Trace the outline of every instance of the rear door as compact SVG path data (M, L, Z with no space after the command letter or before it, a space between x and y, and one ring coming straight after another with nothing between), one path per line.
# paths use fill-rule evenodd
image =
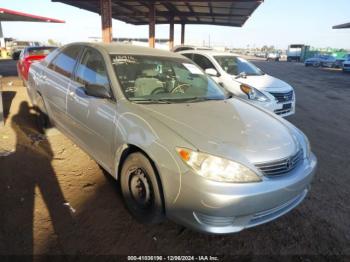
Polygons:
M76 64L80 54L82 50L82 47L78 45L73 45L65 48L59 53L55 57L48 66L48 68L45 72L41 77L45 86L42 89L46 104L49 115L54 120L55 124L63 129L67 126L68 122L67 113L67 105L66 101L68 92L69 84Z
M67 98L68 114L71 120L69 127L71 132L79 143L82 148L83 148L108 170L112 165L113 157L112 147L114 140L114 122L116 114L116 102L112 99L106 99L90 96L85 93L85 85L94 85L103 86L111 92L110 83L104 58L100 52L93 48L87 47L84 52L76 68L74 80L70 82L69 93Z

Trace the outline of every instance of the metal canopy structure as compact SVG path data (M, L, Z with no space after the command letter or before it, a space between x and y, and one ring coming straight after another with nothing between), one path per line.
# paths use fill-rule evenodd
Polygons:
M333 29L349 29L350 27L350 23L344 23L346 24L342 24L334 26L333 25Z
M154 1L156 15L155 24L170 24L172 18L175 24L199 24L216 25L241 27L262 1L253 0L207 1L190 0L186 1L167 0L163 1ZM112 18L132 24L137 25L149 25L149 14L151 1L120 1L112 0ZM100 13L100 5L99 1L66 0L53 0L94 12Z
M155 24L170 24L169 43L170 47L173 47L174 37L174 24L181 24L181 43L184 44L185 30L185 24L232 26L235 27L242 27L247 20L255 10L264 0L207 0L209 1L193 0L182 1L176 0L119 0L51 0L54 2L60 2L100 14L102 18L103 39L107 42L111 41L112 35L108 33L111 28L111 19L114 18L124 22L136 25L149 25L149 42L151 47L154 47L155 28Z
M4 38L2 28L1 22L38 22L57 23L65 23L65 21L41 16L34 15L16 11L3 8L0 8L0 48L5 46Z
M65 21L52 18L51 18L40 16L24 13L16 11L3 8L0 8L0 22L15 22L19 21L24 22L40 22L59 23L65 23Z

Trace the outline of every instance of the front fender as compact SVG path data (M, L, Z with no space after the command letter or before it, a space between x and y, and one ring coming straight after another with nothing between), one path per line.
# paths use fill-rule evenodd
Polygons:
M186 141L164 124L148 115L134 110L132 112L123 110L124 112L119 114L116 124L116 142L114 175L117 180L119 175L118 171L124 153L132 147L137 148L145 153L153 162L158 172L164 194L165 204L166 208L175 203L181 191L181 184L182 176L186 169L183 163L177 154L176 149L177 146L184 146L190 148L194 147Z

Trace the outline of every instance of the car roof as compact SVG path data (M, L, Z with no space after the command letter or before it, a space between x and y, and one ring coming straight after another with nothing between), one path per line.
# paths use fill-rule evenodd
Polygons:
M151 56L166 57L179 58L184 59L184 57L180 54L154 48L144 47L127 44L111 43L110 44L99 42L80 42L76 43L72 43L69 45L83 45L88 46L99 49L102 49L109 54L128 55L144 55Z
M29 46L25 48L29 51L32 50L37 50L49 48L53 48L51 49L58 48L55 46Z
M172 48L172 51L183 48L189 48L188 50L214 50L210 47L203 46L187 45L176 45L176 46ZM186 51L187 51L187 50L183 50Z
M180 54L192 53L205 55L214 56L235 56L235 57L239 56L238 54L234 53L220 51L212 50L188 50L184 51L177 52Z

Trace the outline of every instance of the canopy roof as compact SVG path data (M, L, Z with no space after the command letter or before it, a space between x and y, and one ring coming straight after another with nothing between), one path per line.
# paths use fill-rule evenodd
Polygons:
M8 21L13 22L17 21L28 22L41 22L60 23L65 23L65 21L51 18L34 15L20 12L7 9L3 8L0 8L0 22L6 22Z
M342 24L334 26L333 25L333 29L343 29L350 28L350 23L344 23L346 24Z
M173 0L165 0L161 1L154 1L156 12L156 24L169 24L173 16L175 24L203 24L229 26L241 27L255 10L263 1L263 0L213 0L208 1L192 0L183 1ZM128 0L112 0L112 17L130 24L139 25L145 25L149 24L149 3L152 1ZM97 13L100 13L100 0L51 0L54 2L60 2Z

